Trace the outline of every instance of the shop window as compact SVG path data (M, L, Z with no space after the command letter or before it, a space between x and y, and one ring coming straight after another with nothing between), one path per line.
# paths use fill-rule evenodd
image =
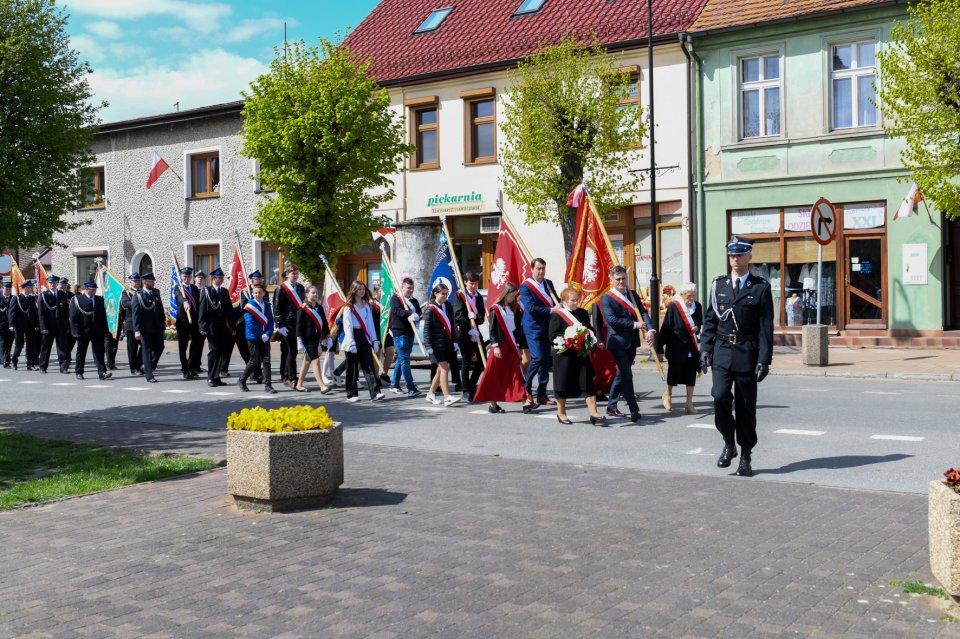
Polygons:
M639 81L639 72L631 72L626 95L619 103L617 110L619 112L629 111L631 115L624 124L624 132L627 133L629 127L639 130L641 110L640 102Z
M781 97L780 60L779 55L767 55L740 59L740 87L741 139L779 135L781 127Z
M84 208L100 208L104 206L105 190L105 168L102 166L84 169L82 173L84 190Z
M831 121L832 129L840 129L871 126L877 125L875 81L875 42L871 40L831 46Z
M102 261L103 266L109 268L107 252L101 252L75 256L76 266L76 283L81 285L87 282L95 281L95 277L97 269L97 259Z
M207 282L209 283L209 273L220 266L220 249L219 245L213 244L211 245L198 245L193 247L193 267L195 271L201 271L207 274Z
M491 163L496 162L496 131L495 98L467 101L467 108L469 124L467 134L467 164Z
M782 286L784 301L782 326L796 327L816 323L817 305L819 301L821 313L821 323L829 325L837 325L836 241L823 247L823 265L822 280L818 283L818 250L820 245L811 237L798 237L786 239L784 266L782 273Z
M218 152L190 155L191 182L190 192L192 197L218 197L220 193L220 165Z
M262 243L260 246L260 255L261 273L263 274L267 288L271 291L282 282L282 274L284 266L283 259L283 253L276 244Z
M413 158L413 169L434 169L439 168L439 139L438 106L434 105L413 109L412 118L414 126L414 143L416 147Z

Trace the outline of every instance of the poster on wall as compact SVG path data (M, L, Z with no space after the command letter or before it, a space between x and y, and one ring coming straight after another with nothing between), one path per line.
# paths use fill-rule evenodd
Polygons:
M780 233L780 209L770 209L768 210L754 210L732 211L731 216L731 232L735 235L744 235L774 233Z
M904 285L926 285L928 282L928 245L924 243L906 244L902 245L903 254L902 259L903 268L902 281Z

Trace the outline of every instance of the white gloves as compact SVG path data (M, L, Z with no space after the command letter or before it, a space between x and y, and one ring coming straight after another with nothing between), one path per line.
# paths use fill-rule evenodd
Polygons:
M474 329L469 329L468 334L475 340L479 339L479 334L478 330Z
M500 358L502 357L502 352L500 348L496 346L493 350L495 357Z
M644 327L643 323L639 321L635 321L634 323L634 327L636 330L640 330Z
M414 323L419 322L420 318L419 314L415 313L411 313L410 318Z
M468 314L468 318L471 320L475 320L476 318L476 314L472 312L469 312Z
M433 355L434 351L431 347L427 347L426 351L428 355Z
M380 343L376 340L373 344L373 350L375 354L379 353L380 347Z
M302 340L298 338L297 343L297 348L300 353L304 352L304 345Z
M353 353L357 353L357 348L355 342L353 345L352 343L348 351L348 352Z
M324 346L328 349L332 347L333 343L332 338L329 337L324 340Z
M459 352L460 351L459 344L455 342L453 344L453 348L455 352Z
M270 340L270 336L266 333L261 334L261 338L262 342L266 343Z
M286 337L288 334L288 329L284 327L279 329L278 332L280 332L283 337Z

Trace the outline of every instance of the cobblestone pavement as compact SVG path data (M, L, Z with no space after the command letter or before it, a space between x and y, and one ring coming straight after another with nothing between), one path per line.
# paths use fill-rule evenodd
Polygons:
M225 495L226 472L221 470L0 514L0 637L70 637L476 637L959 637L960 624L945 623L933 598L902 595L891 586L891 579L929 579L926 539L926 499L922 496L755 481L724 476L716 478L352 444L347 447L347 480L333 508L282 515L238 513Z

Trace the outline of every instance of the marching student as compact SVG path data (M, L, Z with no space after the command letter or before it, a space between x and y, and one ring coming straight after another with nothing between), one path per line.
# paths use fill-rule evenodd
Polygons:
M227 312L228 320L232 333L228 334L223 357L221 377L230 377L229 368L234 348L240 353L245 368L250 356L248 345L248 341L245 336L244 298L246 291L241 290L240 299L235 307L232 303ZM247 280L252 284L253 279L251 274Z
M130 287L122 292L120 300L121 312L119 324L124 329L129 369L132 375L144 375L142 346L140 341L136 339L131 305L135 296L142 286L140 273L133 272L128 278L130 282Z
M69 318L70 314L70 303L75 294L70 290L70 283L68 278L61 278L58 284L58 300L62 310L61 317L61 332L64 336L63 346L64 346L67 369L72 363L72 355L76 340L71 331Z
M379 380L374 369L374 358L379 352L380 346L373 318L373 309L370 303L370 292L362 281L356 280L352 284L346 297L347 303L342 317L344 338L341 346L346 358L346 379L347 401L352 402L358 401L358 385L359 371L363 371L372 402L384 399Z
M488 411L493 414L506 413L498 402L523 402L523 412L528 413L538 406L527 396L522 368L520 343L523 333L520 323L518 296L518 288L514 283L507 281L501 290L495 303L490 309L490 342L486 369L479 382L474 398L476 402L490 401Z
M199 304L198 323L201 335L207 338L208 356L208 370L207 374L208 386L214 387L227 385L221 379L222 354L227 342L227 337L232 329L229 325L227 313L231 305L229 294L226 288L222 287L224 272L219 267L210 272L211 285L201 291Z
M547 392L550 368L552 361L552 351L549 338L549 323L552 310L557 306L552 300L557 296L552 282L545 278L546 262L541 258L535 258L531 263L533 275L520 285L520 299L524 312L522 323L531 356L531 360L526 373L526 391L530 397L534 399L534 388L533 384L535 377L537 381L535 400L542 405L555 405L554 401L549 399Z
M94 282L86 282L83 286L83 293L73 296L70 308L70 320L71 332L77 341L77 352L75 366L75 374L77 379L84 380L85 362L88 346L92 346L93 356L100 380L109 379L113 375L107 369L104 357L105 353L105 335L108 331L105 306L103 298L95 295L98 287Z
M418 300L413 297L415 286L414 280L409 276L401 278L400 292L393 295L390 301L390 330L394 337L397 354L397 360L393 370L392 380L390 390L396 393L404 393L399 384L401 374L406 385L406 394L412 398L422 394L415 384L413 379L410 359L416 338L414 325L420 320L421 312L421 307Z
M294 389L299 392L307 392L304 384L308 371L312 369L315 378L322 394L330 394L330 389L323 381L319 366L321 353L329 350L332 346L332 341L328 324L323 308L318 303L320 293L317 286L312 285L306 288L306 302L297 312L296 330L298 345L302 344L304 355L304 359Z
M379 356L381 374L379 375L380 381L390 384L392 379L386 372L392 367L396 349L392 333L389 326L389 315L386 334L381 334L381 327L382 313L390 311L389 305L385 310L380 302L382 295L382 286L379 281L373 288L371 292L371 305L373 309L374 322L377 332L377 338L381 341L382 347Z
M620 418L624 415L617 407L621 394L624 395L630 410L630 420L635 423L640 421L641 415L634 391L632 368L640 342L640 330L646 326L648 344L652 346L656 330L639 297L627 288L627 270L621 266L616 266L611 269L610 275L614 287L600 299L602 313L608 329L607 346L616 361L618 370L609 394L606 415Z
M62 327L61 315L64 310L60 303L60 298L56 289L59 283L59 277L52 275L47 278L51 289L47 291L41 291L38 297L38 318L41 337L41 344L39 358L39 369L42 374L46 374L52 349L56 345L59 372L64 373L68 372Z
M453 302L455 320L458 331L458 342L461 359L460 375L466 401L471 401L477 387L477 383L484 369L481 357L482 338L480 337L479 328L485 321L485 310L483 297L479 292L480 275L475 272L464 273L464 288L456 292Z
M249 392L246 381L252 376L261 375L265 385L263 390L270 394L278 393L272 386L270 359L270 341L274 331L274 315L263 284L259 283L252 286L252 297L248 299L244 305L244 335L247 340L250 357L238 381L241 392Z
M287 266L284 270L284 281L275 289L273 301L277 330L282 335L281 346L280 367L282 383L292 388L298 376L297 367L296 313L302 305L305 293L304 286L298 282L299 278L299 269L294 266Z
M175 326L177 337L179 358L183 379L188 380L196 379L199 375L199 355L195 355L196 345L202 351L203 339L200 334L198 321L200 290L203 279L198 277L201 273L195 275L192 267L184 267L179 270L182 285L182 291L180 286L174 288L174 298L177 305L177 316L175 320ZM200 287L193 282L201 280ZM188 310L191 316L188 320Z
M8 315L9 329L13 336L13 348L10 360L14 370L18 370L18 363L21 352L26 346L26 354L27 370L37 370L40 346L40 331L36 296L34 294L34 280L26 280L21 285L21 293L13 297L8 308Z
M159 292L154 288L155 282L155 277L153 273L147 273L141 276L142 288L137 291L131 302L131 310L135 340L140 343L142 350L142 356L145 380L150 383L158 383L154 375L164 348L165 313L162 299Z
M424 339L431 362L437 366L437 371L433 378L426 397L427 401L433 404L441 404L441 400L437 399L435 394L438 387L442 390L444 397L442 401L443 406L449 406L459 401L460 397L450 395L448 378L452 366L456 365L456 354L459 350L457 339L457 333L452 304L448 301L449 288L441 282L434 286L424 318Z
M265 280L262 274L259 270L255 270L247 276L249 286L241 291L239 307L241 319L238 328L238 347L241 342L247 353L247 358L244 359L245 365L249 362L249 344L246 338L244 310L248 301L252 298L252 287L257 286L263 286L266 292ZM259 367L254 371L253 378L256 383L260 384L264 382L263 376ZM269 304L269 294L266 299ZM229 356L227 360L229 364Z
M605 417L598 414L594 381L595 374L588 352L581 352L571 349L560 352L554 346L553 363L553 383L557 406L557 419L562 424L573 424L566 413L566 400L577 398L582 394L586 394L586 404L590 413L590 424L604 426ZM554 310L550 319L549 332L551 344L558 338L563 339L565 333L570 326L577 330L586 329L594 341L596 337L593 333L588 311L579 308L580 296L578 290L571 287L563 290L560 295L561 303L560 307Z
M698 414L693 404L693 398L697 376L700 369L699 334L703 321L703 313L701 305L695 300L696 286L691 281L679 286L677 295L667 309L661 327L656 336L655 347L658 356L663 355L665 349L668 363L667 380L667 387L662 396L664 409L668 411L672 410L672 392L675 386L682 384L686 386L686 399L685 414Z
M10 351L13 340L13 336L10 329L10 323L8 313L10 304L13 300L11 282L5 281L2 285L2 291L0 291L0 364L5 368L10 368Z

